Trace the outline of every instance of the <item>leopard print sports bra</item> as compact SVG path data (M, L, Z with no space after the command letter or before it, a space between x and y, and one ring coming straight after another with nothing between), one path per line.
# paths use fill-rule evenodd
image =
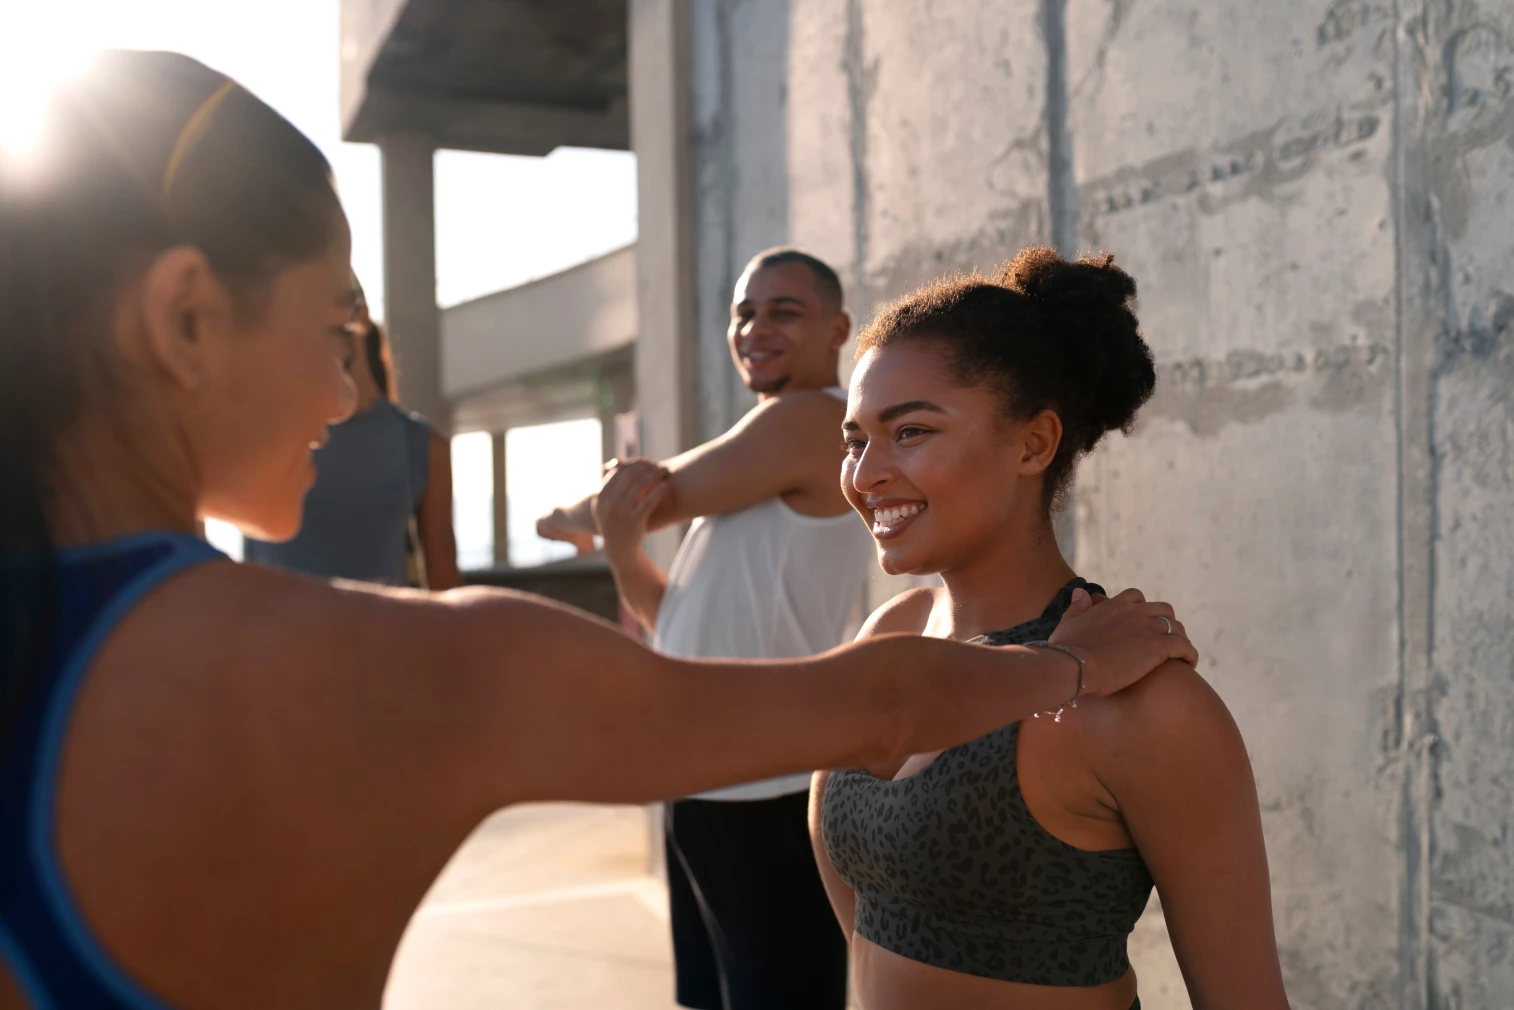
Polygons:
M1090 851L1075 848L1050 835L1032 816L1021 793L1016 765L1018 722L945 752L916 774L898 781L884 781L861 769L832 773L823 800L822 831L832 865L856 893L855 931L870 941L907 958L949 970L1006 981L1051 986L1095 986L1121 978L1130 969L1125 942L1148 900L1154 882L1138 850ZM1075 588L1103 591L1077 578L1059 593L1039 619L974 639L985 645L1011 645L1045 639L1057 626Z

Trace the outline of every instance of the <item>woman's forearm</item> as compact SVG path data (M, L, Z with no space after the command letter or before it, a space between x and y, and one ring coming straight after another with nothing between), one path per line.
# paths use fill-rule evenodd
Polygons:
M661 601L666 590L666 575L641 548L637 548L631 551L607 553L619 596L626 609L646 630L651 631L655 628Z
M1059 653L1014 646L993 648L907 634L888 634L871 637L811 660L820 667L833 669L839 675L815 680L843 694L827 703L844 708L847 685L860 681L862 690L873 692L872 704L887 714L888 731L884 738L863 741L867 749L842 763L820 764L816 767L854 767L902 755L951 747L1058 705L1076 693L1078 670L1076 661Z

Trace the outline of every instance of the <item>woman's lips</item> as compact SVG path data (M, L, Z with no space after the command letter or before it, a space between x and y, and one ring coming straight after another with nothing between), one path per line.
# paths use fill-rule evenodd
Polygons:
M918 519L928 507L925 502L918 501L888 504L884 507L873 509L872 535L878 540L890 539L898 536Z

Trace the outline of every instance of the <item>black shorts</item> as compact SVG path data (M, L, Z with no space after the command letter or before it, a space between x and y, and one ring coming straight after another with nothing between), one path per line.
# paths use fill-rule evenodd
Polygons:
M845 1010L848 950L819 878L807 829L807 793L798 793L769 800L747 801L683 800L668 804L666 816L667 865L678 1004L698 1010Z

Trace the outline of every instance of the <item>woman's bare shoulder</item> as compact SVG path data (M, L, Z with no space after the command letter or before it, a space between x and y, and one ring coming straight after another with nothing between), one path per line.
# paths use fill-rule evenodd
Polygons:
M1162 769L1176 771L1179 767L1216 758L1244 747L1234 719L1217 691L1188 664L1171 660L1126 690L1086 704L1079 709L1101 769L1108 768L1116 780L1126 772L1140 770L1145 774Z
M96 660L93 681L131 693L161 693L166 707L210 706L202 715L214 718L215 701L235 697L239 706L277 710L303 704L333 715L356 697L373 698L372 679L392 670L395 674L428 671L435 676L403 678L415 691L452 676L469 646L470 611L481 598L491 602L490 630L501 634L516 626L523 647L535 638L533 614L552 608L506 591L469 589L440 593L320 580L251 565L217 563L186 571L152 593L114 630Z
M893 633L921 634L926 628L939 592L935 587L917 587L902 592L874 611L863 625L858 635L858 639Z

